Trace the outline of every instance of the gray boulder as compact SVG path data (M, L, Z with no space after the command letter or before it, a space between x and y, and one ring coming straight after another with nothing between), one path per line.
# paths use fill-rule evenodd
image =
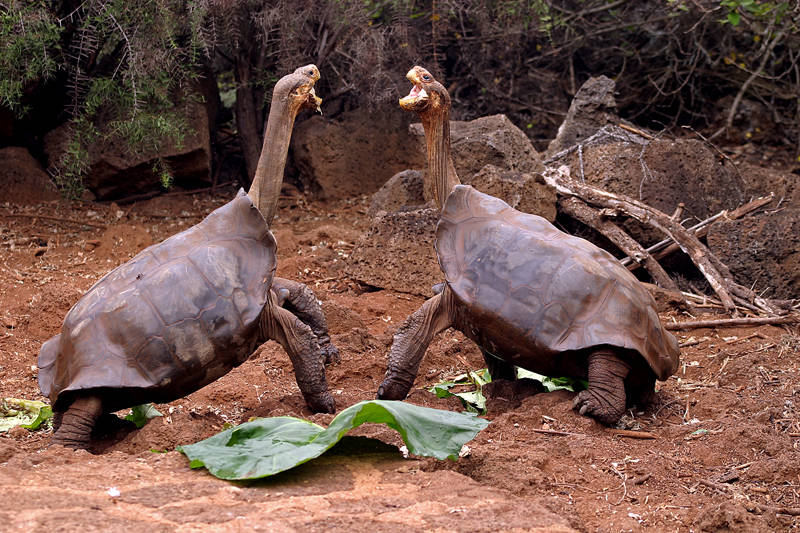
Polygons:
M615 82L606 76L589 78L579 89L572 101L565 120L559 128L556 138L550 142L545 153L546 159L561 151L581 142L592 135L605 125L618 123L619 119L616 114L616 104L613 94L615 90Z
M709 229L707 240L710 250L727 266L738 283L750 287L767 298L788 299L800 298L800 225L800 207L794 206L748 217L738 220L727 220L713 224Z
M498 114L479 118L471 121L450 121L451 150L457 173L462 182L466 182L486 165L490 164L501 169L525 172L542 172L543 166L540 156L527 136L504 115ZM425 154L425 139L422 124L417 123L409 125L409 131L418 138L418 146L421 153Z
M337 121L317 115L295 126L291 143L293 162L299 173L299 179L305 190L320 198L333 198L342 199L374 193L391 177L398 172L411 168L421 168L425 166L425 151L420 151L408 131L408 113L369 114L362 111L344 113Z
M381 211L374 217L368 230L360 237L348 259L346 271L349 276L365 284L384 289L432 297L431 286L444 280L434 250L435 229L439 216L438 210L430 206L406 211L392 212Z

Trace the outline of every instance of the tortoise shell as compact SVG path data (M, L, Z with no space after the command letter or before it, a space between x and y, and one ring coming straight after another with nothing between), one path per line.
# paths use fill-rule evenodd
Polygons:
M251 355L259 336L259 318L267 301L276 265L276 242L261 214L244 191L240 190L233 200L214 211L198 224L142 251L129 261L111 271L91 287L66 315L61 332L42 346L39 357L39 386L57 410L66 392L88 389L102 389L110 411L151 401L167 402L199 389L239 365Z
M490 352L513 364L543 373L562 372L570 375L578 362L565 355L604 345L632 350L641 355L658 378L663 380L677 370L679 354L676 338L661 327L653 298L638 280L610 254L585 240L560 231L542 217L517 211L501 200L477 191L469 186L457 185L447 198L436 230L436 249L440 265L456 302L456 322L466 326L464 333Z

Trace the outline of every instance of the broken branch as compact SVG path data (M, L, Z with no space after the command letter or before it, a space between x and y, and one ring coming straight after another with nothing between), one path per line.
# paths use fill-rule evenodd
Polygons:
M678 292L679 288L657 261L635 240L626 233L617 225L601 215L598 211L576 197L570 197L559 200L559 207L567 214L589 226L599 231L611 241L630 258L634 258L639 263L643 264L652 277L655 283L662 288Z
M568 166L557 169L548 169L542 174L546 182L562 195L576 196L588 203L610 208L619 209L642 223L649 225L661 231L679 244L682 250L690 256L697 267L706 278L728 312L735 313L735 305L726 287L723 276L709 259L710 252L699 240L676 221L671 220L669 216L637 200L618 194L602 190L576 181L569 177Z
M660 231L676 242L683 251L689 255L695 265L709 283L727 312L735 315L738 311L733 296L763 312L774 315L778 313L778 303L760 298L751 290L734 282L728 269L697 237L668 215L639 201L621 194L613 193L574 180L569 176L569 167L563 166L558 169L548 168L541 174L546 183L563 196L574 196L591 205L620 211L637 220Z
M692 232L699 238L705 237L711 225L721 218L728 220L736 220L770 203L774 198L774 192L768 196L762 197L742 205L731 211L724 210L708 218L687 229ZM668 238L661 241L647 248L646 251L652 254L655 259L660 259L669 255L680 249L678 244ZM634 261L629 257L621 260L622 264L628 266L629 270L635 270L641 265Z
M800 316L790 315L791 316L771 317L759 317L739 318L719 319L676 322L672 323L668 322L664 322L664 328L668 330L678 330L704 328L737 326L748 325L780 325L785 324L800 323Z
M608 431L612 434L617 436L638 439L655 439L658 437L655 433L643 431L636 431L620 429L609 429Z

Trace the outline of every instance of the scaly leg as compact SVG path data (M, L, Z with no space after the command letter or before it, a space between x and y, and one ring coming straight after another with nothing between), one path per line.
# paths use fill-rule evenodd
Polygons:
M378 399L401 400L406 397L416 377L422 357L434 336L451 325L450 306L446 291L426 301L422 306L408 317L395 334L388 358L388 367L385 378L378 389Z
M315 412L322 412L331 413L335 411L335 401L329 392L325 374L324 355L319 346L316 337L310 327L289 311L277 305L274 295L265 307L262 317L262 332L265 338L274 340L280 343L288 355L293 365L297 383L310 409Z
M275 277L272 283L272 289L276 294L280 306L292 312L303 322L308 325L316 336L320 348L325 356L325 364L340 362L341 358L337 348L331 342L326 320L322 310L320 301L308 286L299 282L283 278Z
M590 416L602 423L608 425L613 425L619 420L626 410L626 394L624 381L632 366L610 350L605 349L595 351L588 356L588 389L580 392L574 399L573 406L582 415Z
M93 396L78 396L60 418L60 422L53 436L52 444L59 444L70 448L83 449L88 447L92 431L102 412L102 403L99 397Z

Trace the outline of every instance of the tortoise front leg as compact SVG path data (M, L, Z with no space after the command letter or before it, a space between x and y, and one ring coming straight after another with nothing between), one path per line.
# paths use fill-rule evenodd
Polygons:
M329 392L325 374L324 355L319 346L316 337L310 327L289 311L279 306L273 294L265 308L262 317L262 333L265 338L274 340L281 344L291 360L294 370L297 383L309 408L315 412L333 413L335 409L335 401Z
M603 424L612 425L616 423L625 412L626 404L625 380L631 368L630 364L625 361L611 350L606 349L596 351L590 354L588 360L588 388L578 393L573 402L573 408L577 409L581 415L591 416Z
M319 346L325 357L325 364L340 362L341 358L337 348L331 342L326 320L321 307L321 303L311 289L303 283L283 278L275 277L272 283L272 289L276 294L280 306L286 308L294 314L303 322L308 325L316 336Z
M452 321L448 301L445 296L446 292L429 299L416 311L407 318L394 336L388 359L388 366L385 377L378 390L378 399L401 400L406 397L417 375L422 358L434 336L451 325Z
M93 396L78 396L60 417L51 443L78 449L86 449L89 444L92 431L102 412L102 403L99 397Z

